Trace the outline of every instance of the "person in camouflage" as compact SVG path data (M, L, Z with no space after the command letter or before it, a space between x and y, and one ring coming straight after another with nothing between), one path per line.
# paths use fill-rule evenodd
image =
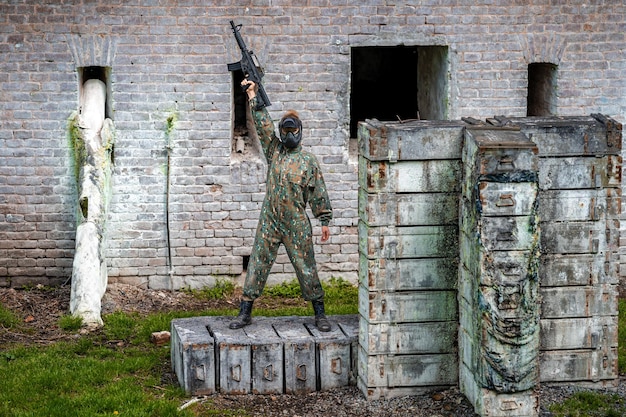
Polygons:
M322 243L331 237L328 225L332 217L332 209L319 163L314 155L303 150L300 143L302 135L302 125L297 112L290 110L283 115L279 124L279 138L275 133L275 127L266 108L257 109L256 84L246 79L241 83L248 86L247 93L253 119L268 165L265 200L263 204L245 280L239 315L231 321L229 327L233 329L242 328L251 322L251 311L254 300L261 295L281 243L283 244L296 273L304 299L312 302L316 325L320 331L330 331L331 327L324 310L324 292L318 276L314 253L311 222L306 212L306 206L308 202L314 216L319 219L322 226Z

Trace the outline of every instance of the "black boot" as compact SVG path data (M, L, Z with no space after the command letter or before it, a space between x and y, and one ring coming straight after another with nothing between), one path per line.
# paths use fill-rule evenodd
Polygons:
M312 303L315 316L315 320L316 326L320 332L329 332L331 329L331 325L327 318L325 315L324 301L313 301Z
M240 311L237 317L232 320L229 325L229 329L239 329L251 323L251 314L253 303L253 301L243 301L242 299L240 306Z

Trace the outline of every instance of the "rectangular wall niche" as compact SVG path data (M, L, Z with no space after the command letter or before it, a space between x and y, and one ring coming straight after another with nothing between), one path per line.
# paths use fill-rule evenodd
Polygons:
M528 66L528 86L527 109L527 116L551 116L556 115L557 65L546 63L533 63Z
M443 120L447 119L448 75L448 49L444 46L369 46L365 47L352 47L351 55L350 138L357 138L357 122L374 117L381 121L391 121L415 119L430 120Z
M87 66L77 68L79 80L79 97L82 97L83 91L83 86L85 82L91 79L97 79L103 82L106 86L105 118L113 119L112 103L111 96L112 98L111 81L111 67L95 66Z

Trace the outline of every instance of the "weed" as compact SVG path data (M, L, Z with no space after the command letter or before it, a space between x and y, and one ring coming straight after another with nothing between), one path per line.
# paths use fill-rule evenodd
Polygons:
M9 328L14 328L20 323L20 319L10 310L5 307L0 303L0 327Z
M205 287L201 289L197 290L189 290L189 292L197 298L201 299L205 299L212 300L220 299L231 296L234 293L235 287L234 283L228 279L217 279L215 285L211 287Z
M626 411L623 399L615 394L607 394L591 391L582 391L576 393L562 403L552 405L550 409L554 414L555 417L612 417L623 416Z
M297 280L294 279L290 281L286 281L276 285L270 286L265 289L264 294L270 297L295 298L301 297L301 291L299 283Z
M67 315L63 315L59 320L59 327L65 331L72 332L76 331L80 329L83 323L83 318L79 316Z

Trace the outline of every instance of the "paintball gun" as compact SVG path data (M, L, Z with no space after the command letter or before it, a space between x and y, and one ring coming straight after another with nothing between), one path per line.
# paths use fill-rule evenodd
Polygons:
M263 71L253 51L247 49L247 47L240 34L242 24L236 25L231 19L230 24L236 40L242 54L241 60L237 62L228 64L228 70L232 72L233 71L241 70L246 78L252 81L258 86L257 103L257 109L272 105L261 83ZM246 86L241 86L245 92L249 86L247 84Z

